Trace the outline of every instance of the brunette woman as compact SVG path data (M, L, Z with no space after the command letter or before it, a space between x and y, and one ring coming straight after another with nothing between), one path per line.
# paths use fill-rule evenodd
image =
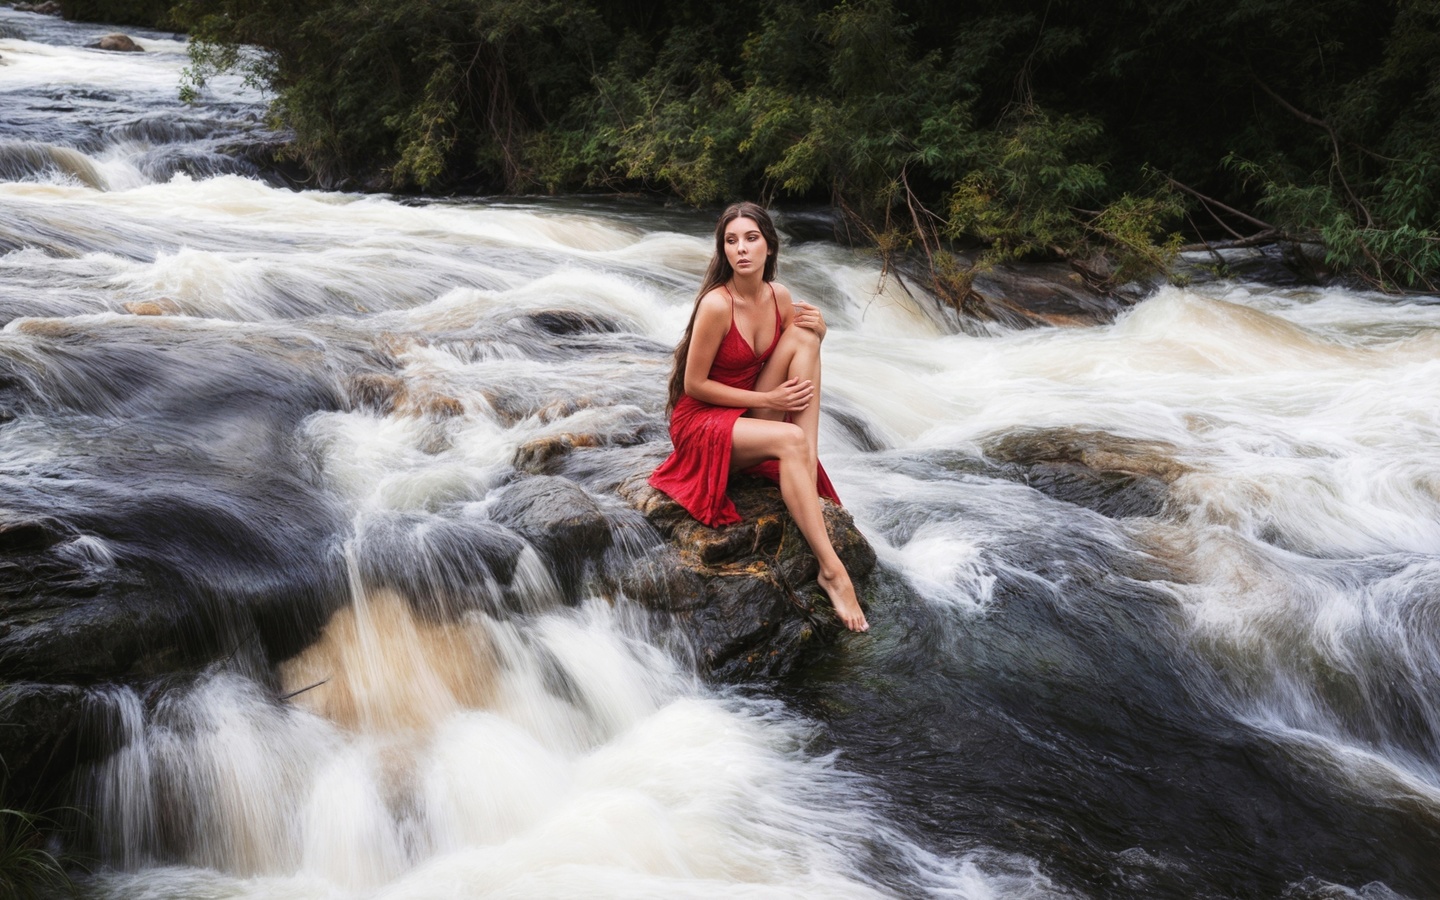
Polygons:
M754 203L739 203L726 208L715 228L716 246L683 338L675 352L669 396L673 453L651 475L650 484L673 498L702 523L714 527L741 521L725 490L731 472L741 470L778 480L783 500L819 563L818 580L845 626L859 632L869 628L848 573L828 538L819 498L840 502L817 457L821 377L820 346L827 329L817 307L793 300L788 289L774 281L779 241L768 212Z

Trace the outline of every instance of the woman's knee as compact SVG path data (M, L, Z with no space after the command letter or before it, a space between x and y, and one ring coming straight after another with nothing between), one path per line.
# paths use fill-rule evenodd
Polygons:
M803 460L810 455L810 446L807 436L802 428L798 425L786 422L781 424L776 442L776 448L778 455L782 458L793 458Z
M791 326L782 334L782 342L787 343L792 346L798 351L819 351L821 340L815 332L808 328L797 326Z

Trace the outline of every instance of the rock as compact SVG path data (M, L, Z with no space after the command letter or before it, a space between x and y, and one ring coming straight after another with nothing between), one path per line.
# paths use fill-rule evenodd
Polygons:
M1153 516L1160 513L1169 494L1169 486L1192 469L1177 459L1178 448L1165 442L1122 437L1105 432L1060 428L1013 430L982 443L986 456L1000 463L998 475L1025 483L1056 499L1077 504L1110 517Z
M730 495L744 521L713 530L699 523L668 497L648 486L641 475L622 483L618 493L640 511L668 542L664 552L637 562L620 577L620 588L631 598L655 611L660 624L679 633L693 650L700 672L716 680L743 680L782 676L802 660L807 651L829 644L843 630L826 595L815 581L819 566L787 511L774 482L741 476L731 480ZM876 555L845 509L823 500L826 528L864 603L868 577L875 569Z
M122 308L133 315L146 316L161 316L178 314L180 310L178 304L168 298L160 298L157 300L129 301L123 304Z
M592 447L600 443L598 436L591 434L579 434L565 432L534 439L518 447L513 458L513 465L520 471L534 475L542 475L552 470L559 459L577 448Z
M844 241L846 234L846 224L840 212L831 206L775 211L775 222L777 228L793 245L810 241Z
M407 391L404 380L396 375L376 373L362 373L350 377L346 382L347 393L352 407L382 415L392 414L400 402L406 397Z
M989 319L1011 327L1042 325L1074 326L1108 323L1131 304L1124 298L1097 290L1075 267L1062 263L1027 263L1023 265L999 265L977 275L972 286L975 295L967 302L965 311L982 319Z
M574 310L561 309L541 310L526 314L524 318L528 320L541 330L552 335L571 335L591 333L618 333L621 329L617 323L594 315Z
M574 450L584 448L632 446L665 439L665 428L657 416L633 407L600 418L575 416L576 411L566 404L543 407L534 414L542 421L556 423L556 430L539 435L517 448L512 463L520 471L535 475L558 474L567 456Z
M82 716L85 698L84 690L76 686L18 682L0 686L0 759L4 759L4 771L0 773L0 805L45 809L55 799L44 795L76 764L77 758L92 755L79 752ZM30 796L37 788L42 796Z
M399 512L371 519L358 537L356 554L361 580L367 591L384 591L410 599L417 614L432 622L452 621L475 609L500 618L507 610L524 611L528 598L515 597L505 589L514 582L519 559L527 544L508 528L473 517L440 517Z
M1311 286L1325 283L1333 274L1326 265L1324 247L1317 244L1286 243L1261 245L1254 247L1222 247L1209 250L1192 250L1181 253L1172 266L1172 275L1189 284L1199 284L1224 279L1241 279L1277 287Z
M62 15L62 8L57 0L47 0L38 4L22 2L15 4L13 8L17 11L22 12L31 12L39 14L59 16Z
M733 478L730 493L744 521L715 530L702 525L665 495L649 487L645 480L656 459L594 441L571 442L560 435L566 460L573 453L579 470L617 465L630 473L614 484L617 495L642 515L663 542L614 569L606 569L607 553L615 542L613 520L623 522L626 511L608 516L601 502L572 480L548 474L525 478L506 488L489 506L491 519L525 538L546 558L568 600L578 599L581 587L593 576L602 590L617 590L651 611L659 628L693 651L698 670L716 680L742 680L780 676L801 661L806 651L830 643L842 630L828 598L815 581L819 565L784 507L777 485L761 478ZM862 594L877 557L845 510L826 501L823 512L833 544Z
M598 502L575 482L562 477L542 475L523 479L506 488L488 508L493 521L509 528L527 540L549 563L565 597L578 600L578 590L587 570L600 560L613 541L608 521Z
M127 35L120 33L111 33L102 37L95 43L88 45L89 48L117 52L144 52L143 48L137 44Z
M346 389L352 408L365 410L381 415L397 415L441 420L465 415L464 403L457 398L430 389L422 383L410 383L398 375L371 372L354 375L347 380Z

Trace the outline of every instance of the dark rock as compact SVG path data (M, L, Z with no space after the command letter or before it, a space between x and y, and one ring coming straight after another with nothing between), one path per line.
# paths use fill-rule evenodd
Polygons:
M616 323L584 312L562 309L552 309L529 313L524 317L543 331L552 335L570 335L590 333L618 333L621 329Z
M695 570L687 566L679 551L674 547L666 545L632 563L620 576L619 587L626 596L641 602L649 608L669 612L692 611L704 605L706 598L705 582Z
M1022 265L998 265L978 274L972 284L973 295L967 302L965 311L980 318L993 320L1009 327L1025 327L1039 325L1069 326L1108 323L1131 305L1128 298L1099 290L1076 268L1064 263L1026 263Z
M0 554L32 553L48 549L66 538L68 534L58 522L41 519L29 521L0 521Z
M1250 247L1223 247L1210 250L1193 250L1182 253L1172 266L1172 275L1191 285L1225 279L1236 279L1278 287L1313 286L1327 282L1333 274L1326 265L1324 247L1317 244L1280 243Z
M1088 508L1110 517L1153 516L1162 513L1171 484L1191 469L1176 458L1179 449L1165 442L1121 437L1104 432L1062 428L1058 429L1025 429L1000 435L981 444L986 456L1000 463L998 474L1024 483L1052 497Z
M54 798L45 795L76 762L80 752L80 723L85 697L83 689L70 685L39 684L22 682L6 684L0 690L0 758L4 763L4 772L0 774L0 804L30 808L46 808Z
M512 583L525 542L508 529L494 523L470 518L453 519L419 514L397 513L370 521L359 536L356 553L362 582L368 590L388 590L409 601L415 614L430 622L451 621L473 609L498 617L507 609L523 609L504 589Z
M785 235L793 245L818 240L844 242L847 237L845 223L839 211L831 206L783 211L775 210L774 216L777 229Z
M31 12L39 14L58 16L62 15L62 8L58 0L46 0L40 3L30 3L26 2L16 3L13 8L19 12Z
M669 545L663 552L635 563L620 579L621 588L632 599L656 611L659 622L686 638L703 673L720 681L776 677L792 669L808 651L828 644L843 630L829 600L815 580L818 563L786 510L775 483L748 477L733 478L729 493L744 521L716 529L703 526L678 505L637 476L622 484L618 493L644 514ZM876 564L876 555L844 509L824 500L824 517L835 549L847 567L863 602L868 579Z
M506 488L488 509L492 519L523 537L549 562L566 596L575 599L586 570L601 558L613 541L607 518L596 500L574 481L560 477L543 475L520 480Z

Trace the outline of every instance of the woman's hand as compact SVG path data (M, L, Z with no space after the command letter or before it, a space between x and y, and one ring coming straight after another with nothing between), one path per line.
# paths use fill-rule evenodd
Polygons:
M826 325L819 309L812 305L803 301L795 300L793 304L795 308L794 318L792 324L812 330L822 341L826 333Z
M799 412L804 410L813 399L814 391L813 382L792 377L773 390L764 393L767 408L784 412Z

